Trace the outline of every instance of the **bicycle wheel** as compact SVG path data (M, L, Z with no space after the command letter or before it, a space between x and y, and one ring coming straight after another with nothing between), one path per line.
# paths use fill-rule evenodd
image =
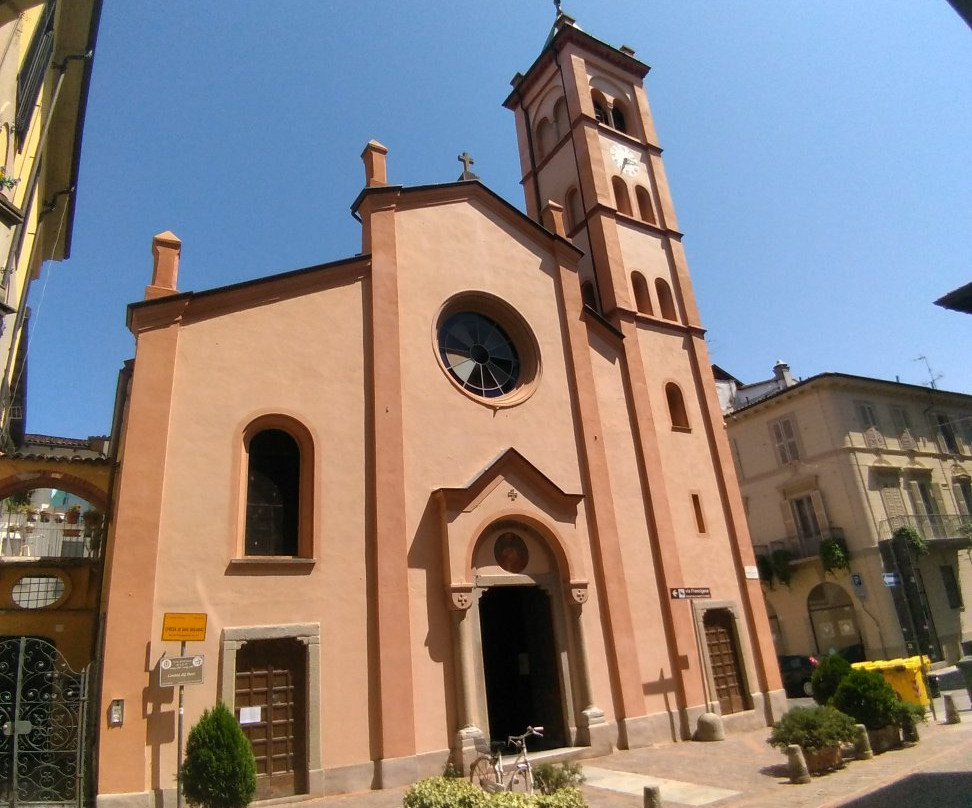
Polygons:
M489 793L493 793L501 787L492 761L490 757L484 755L477 758L470 767L470 771L469 778L472 783L479 786Z
M518 768L511 774L509 782L508 790L514 792L529 794L533 794L533 783L532 770L528 768Z

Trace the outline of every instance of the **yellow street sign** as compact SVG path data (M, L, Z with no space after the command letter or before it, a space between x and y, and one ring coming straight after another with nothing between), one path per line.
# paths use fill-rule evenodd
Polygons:
M164 613L161 641L180 641L185 642L204 641L206 636L207 614L203 613Z

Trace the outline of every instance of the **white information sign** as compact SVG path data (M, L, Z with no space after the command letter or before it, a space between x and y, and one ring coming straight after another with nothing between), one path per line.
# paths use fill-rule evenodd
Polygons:
M262 720L262 710L261 706L253 706L249 707L241 707L239 713L239 721L240 725L248 725L260 723Z

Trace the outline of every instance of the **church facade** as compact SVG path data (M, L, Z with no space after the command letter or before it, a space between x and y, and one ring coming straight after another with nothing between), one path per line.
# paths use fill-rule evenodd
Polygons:
M526 198L526 216L473 179L419 187L389 185L386 148L373 140L363 151L366 184L353 207L362 224L362 252L346 260L196 293L176 289L180 242L171 232L155 237L152 283L128 314L137 350L121 403L119 465L110 535L100 742L99 803L147 806L174 800L178 695L159 678L173 656L202 657L203 682L185 687L186 728L219 699L231 707L254 746L260 773L258 798L390 787L441 771L449 760L466 768L484 744L541 724L549 748L582 747L590 753L690 738L701 713L721 713L727 728L760 726L780 715L784 704L769 626L692 288L642 81L648 69L631 51L600 43L561 14L543 51L505 101L515 114ZM193 625L185 649L162 632L167 620Z

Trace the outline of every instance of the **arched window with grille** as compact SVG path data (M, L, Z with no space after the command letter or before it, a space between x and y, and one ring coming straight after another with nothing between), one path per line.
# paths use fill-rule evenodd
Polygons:
M272 418L254 423L244 434L246 470L246 493L243 550L245 556L311 556L311 507L313 458L309 434L299 425L291 425L288 419Z
M627 124L625 112L623 107L615 98L615 100L611 108L611 125L618 131L625 133L627 132Z
M598 122L610 126L611 120L609 112L610 106L603 94L596 90L592 92L592 99L595 117Z

